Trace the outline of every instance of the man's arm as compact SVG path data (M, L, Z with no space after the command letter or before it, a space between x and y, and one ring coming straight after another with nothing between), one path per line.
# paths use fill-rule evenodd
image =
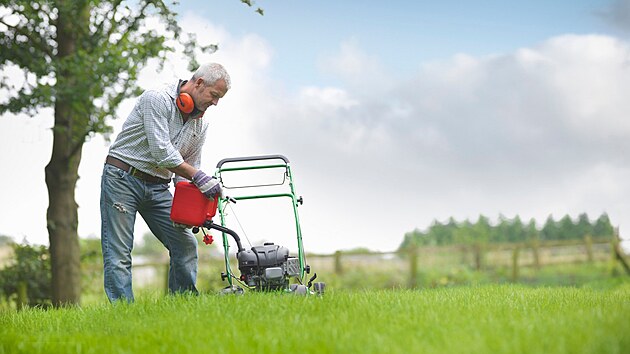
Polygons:
M186 162L184 162L179 165L175 167L167 169L169 170L177 175L192 181L194 176L199 170Z

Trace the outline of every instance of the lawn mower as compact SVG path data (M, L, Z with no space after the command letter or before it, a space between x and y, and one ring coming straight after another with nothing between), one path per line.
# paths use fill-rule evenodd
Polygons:
M213 241L212 236L206 233L205 229L213 229L222 232L223 247L225 262L225 271L220 275L223 281L227 280L228 284L221 292L225 294L242 294L244 289L256 291L278 291L306 295L313 294L320 295L324 293L325 283L313 281L317 278L316 272L306 282L306 277L312 271L306 263L302 240L302 235L297 208L303 204L303 198L296 195L288 158L282 155L257 156L227 158L219 161L216 167L215 177L222 183L226 196L208 200L191 182L180 182L176 185L171 213L172 222L193 227L193 232L203 231L203 242L210 245ZM268 242L245 249L238 234L231 228L226 227L226 207L239 201L251 201L269 198L283 198L289 200L292 205L297 243L297 254L292 255L287 247ZM262 170L282 171L282 181L269 184L235 185L226 183L226 174L238 171L259 171ZM236 255L240 276L236 276L231 269L230 256L230 245L228 235L233 239L237 247ZM271 186L278 188L273 193L259 194L248 194L231 197L227 195L233 190L242 189L249 191L256 191ZM213 218L219 210L220 224L214 223Z

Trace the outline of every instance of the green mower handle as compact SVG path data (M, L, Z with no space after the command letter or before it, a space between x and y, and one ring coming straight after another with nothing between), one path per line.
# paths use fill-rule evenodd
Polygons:
M262 155L260 156L253 156L243 157L227 158L223 159L217 163L217 168L221 168L222 165L226 163L233 162L251 161L264 160L280 159L283 160L287 165L289 162L288 158L282 155Z

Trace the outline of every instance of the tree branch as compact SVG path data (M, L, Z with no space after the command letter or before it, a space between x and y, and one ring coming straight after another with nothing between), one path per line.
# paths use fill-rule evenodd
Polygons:
M51 49L44 41L41 37L37 36L31 36L34 32L22 27L16 26L11 25L5 22L4 17L0 19L0 23L8 27L9 28L14 30L13 41L15 43L15 33L28 37L30 43L35 45L41 51L50 56L53 56L53 53Z

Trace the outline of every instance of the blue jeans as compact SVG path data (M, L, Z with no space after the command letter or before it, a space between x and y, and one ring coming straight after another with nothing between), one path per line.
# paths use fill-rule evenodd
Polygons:
M124 298L128 302L134 301L131 270L132 260L131 253L133 246L136 213L140 214L152 232L169 251L170 263L168 279L169 291L173 293L189 292L198 293L195 286L197 273L197 241L189 229L174 226L170 218L172 199L168 184L152 184L139 179L116 167L105 164L102 175L100 204L102 225L101 230L101 239L104 268L104 286L106 294L111 302Z

